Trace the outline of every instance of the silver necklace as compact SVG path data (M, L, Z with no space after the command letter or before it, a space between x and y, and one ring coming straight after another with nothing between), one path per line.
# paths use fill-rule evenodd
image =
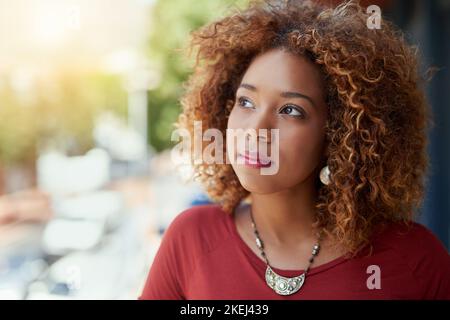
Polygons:
M317 243L313 246L311 258L308 261L308 265L302 274L291 278L282 276L277 274L272 268L265 253L264 248L264 244L259 235L251 210L250 209L250 214L253 228L256 239L256 244L260 251L261 251L261 255L264 259L267 266L265 274L265 279L268 286L274 290L277 294L282 295L290 295L295 293L300 290L303 285L305 281L306 276L315 258L320 250L320 243L323 232L319 233Z

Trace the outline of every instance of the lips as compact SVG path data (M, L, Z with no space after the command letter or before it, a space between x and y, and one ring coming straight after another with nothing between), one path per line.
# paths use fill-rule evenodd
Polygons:
M245 159L245 165L254 168L261 168L270 167L271 165L271 161L267 159L263 159L258 155L260 154L256 153L245 152L244 155L238 154Z

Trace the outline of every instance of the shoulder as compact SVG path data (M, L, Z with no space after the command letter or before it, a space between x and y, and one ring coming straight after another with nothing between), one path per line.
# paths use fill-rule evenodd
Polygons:
M190 247L195 246L202 250L202 251L211 249L218 242L229 236L230 232L229 224L227 220L231 217L217 204L209 204L205 205L199 205L184 210L177 215L170 224L164 235L165 237L170 238L174 241L182 242L184 246L189 245Z
M217 221L218 219L222 219L228 214L217 204L205 204L203 205L197 205L184 210L175 218L179 221L181 221L184 223L198 223L206 221L211 222Z
M445 297L446 299L450 299L450 256L446 248L433 232L423 225L415 222L402 223L397 222L389 224L378 230L374 238L373 245L380 251L391 252L390 257L391 264L397 262L407 266L407 270L411 275L421 286L424 297L433 298Z
M397 222L391 222L379 228L375 234L375 241L384 245L388 245L397 250L407 253L415 254L419 256L431 252L440 253L449 256L443 244L436 236L433 232L423 225L412 221L407 223Z
M217 205L204 205L192 207L181 212L172 220L162 237L160 245L153 262L142 294L140 299L183 299L186 294L186 289L200 258L205 254L217 243L222 234L225 224L226 213Z
M195 230L207 226L212 227L217 226L225 222L225 220L227 217L227 213L223 211L219 205L215 204L208 204L195 206L184 210L178 214L170 224L170 228L175 229L186 232Z

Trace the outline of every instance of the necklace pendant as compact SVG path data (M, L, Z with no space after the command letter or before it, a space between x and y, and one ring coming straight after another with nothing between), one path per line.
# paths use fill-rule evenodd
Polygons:
M302 286L305 280L305 273L295 277L290 278L279 275L273 271L268 264L265 275L266 282L277 294L282 295L290 295L296 293Z

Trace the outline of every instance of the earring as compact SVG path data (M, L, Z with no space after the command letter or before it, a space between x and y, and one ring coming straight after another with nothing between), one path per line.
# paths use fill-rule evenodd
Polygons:
M323 184L328 185L330 181L330 171L328 165L324 167L323 167L321 171L320 172L320 180Z

